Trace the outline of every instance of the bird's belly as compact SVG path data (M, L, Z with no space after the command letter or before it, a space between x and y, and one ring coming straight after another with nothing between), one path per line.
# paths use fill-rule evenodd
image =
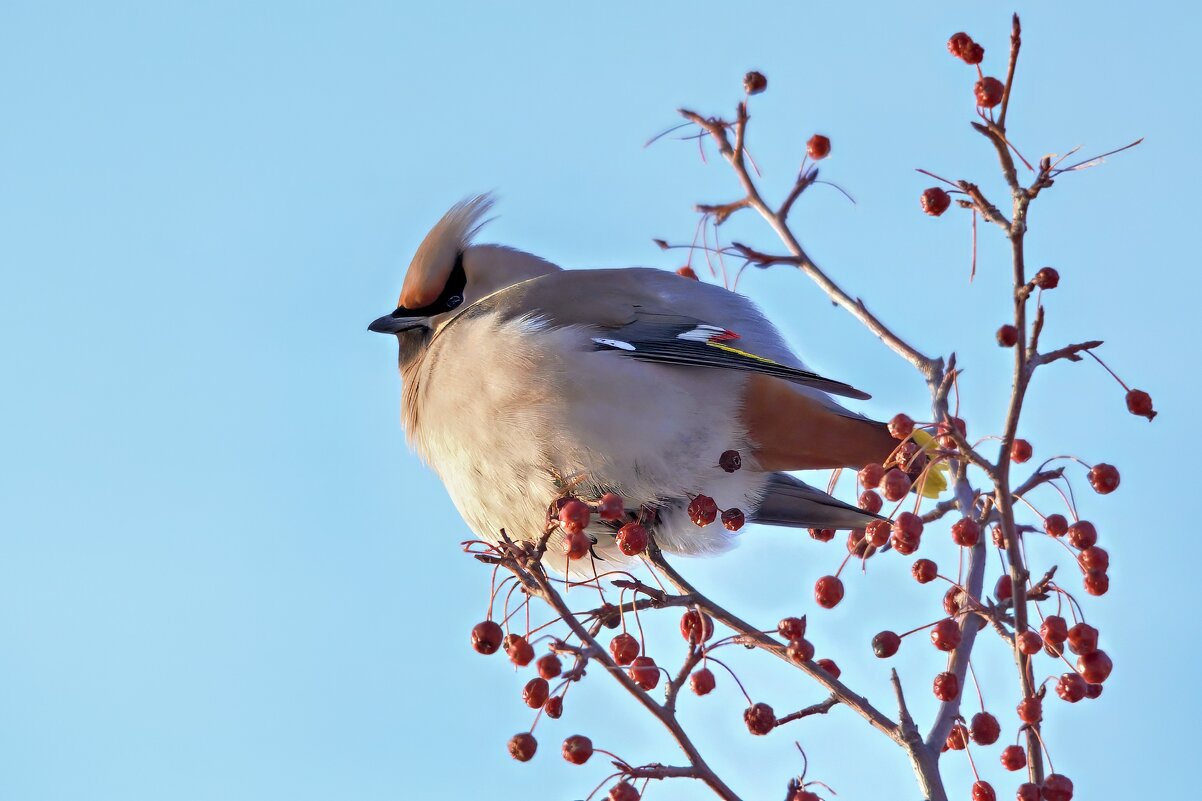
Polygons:
M744 376L727 371L665 366L638 362L618 353L590 351L586 335L571 329L513 331L513 324L487 327L478 322L433 354L457 366L453 369L434 368L424 376L416 431L409 432L414 443L442 478L459 511L478 536L495 541L503 527L512 538L534 540L543 533L548 505L569 484L586 499L611 490L625 497L629 510L647 504L664 506L656 539L666 551L693 553L729 548L731 535L717 522L701 528L690 523L683 508L696 493L711 495L720 507L753 510L763 488L764 474L750 467L729 474L718 465L725 450L751 452L737 412ZM610 528L595 526L589 530L598 540L598 554L618 559Z

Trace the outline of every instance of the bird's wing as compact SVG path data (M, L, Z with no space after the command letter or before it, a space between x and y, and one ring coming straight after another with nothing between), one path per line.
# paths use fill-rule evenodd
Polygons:
M666 364L738 370L764 374L829 393L865 400L869 395L845 383L823 377L805 368L784 344L777 332L747 298L713 285L700 283L662 270L633 268L626 269L564 271L518 283L478 301L461 316L494 311L506 318L532 316L553 327L587 326L594 349L616 352L638 360Z

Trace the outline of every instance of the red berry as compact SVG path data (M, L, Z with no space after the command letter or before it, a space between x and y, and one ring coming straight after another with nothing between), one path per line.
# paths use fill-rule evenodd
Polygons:
M1112 465L1105 463L1098 463L1089 471L1088 478L1090 484L1098 494L1109 494L1119 487L1120 480L1119 471Z
M540 676L529 680L523 689L522 695L524 703L529 707L533 709L537 709L543 706L548 699L549 695L549 688L547 680Z
M966 599L962 596L964 591L958 586L953 586L946 591L943 600L943 609L948 615L953 616L957 614L963 610L967 604Z
M1000 549L1005 549L1006 547L1004 532L1000 526L995 525L991 529L991 539L994 546Z
M854 529L849 530L846 544L848 552L854 556L865 559L871 556L875 551L875 549L870 549L865 529Z
M950 618L945 618L934 625L931 630L930 637L933 645L939 650L949 652L955 649L961 641L961 631L955 620Z
M1018 330L1014 325L1008 324L1004 324L996 331L996 340L999 346L1004 347L1012 347L1018 342Z
M996 801L996 795L994 790L988 782L981 780L977 780L972 787L971 795L972 801Z
M1063 673L1056 684L1056 693L1062 699L1070 703L1076 703L1085 697L1087 690L1087 683L1077 672Z
M1068 627L1066 621L1061 617L1057 615L1049 615L1044 620L1041 626L1040 631L1041 636L1044 641L1056 644L1063 643L1068 637Z
M733 532L741 529L745 523L745 515L739 508L731 508L722 512L721 517L722 523L725 528Z
M608 793L608 801L639 801L640 797L639 793L631 783L627 781L623 781L618 784L613 786Z
M557 719L561 717L563 712L563 695L550 697L544 705L544 711L547 716L553 719Z
M951 450L957 447L956 438L952 436L953 432L958 432L961 438L966 437L966 424L963 419L956 417L951 417L946 421L938 423L937 428L937 432L940 444L945 448Z
M964 62L970 65L978 65L983 62L984 52L984 48L979 44L974 42L964 53L961 57Z
M1103 684L1110 674L1113 666L1111 660L1103 650L1095 650L1091 652L1080 655L1077 661L1077 670L1089 684Z
M699 527L703 527L711 523L716 519L718 512L717 505L711 497L700 494L693 498L688 507L688 513L692 522Z
M895 534L904 538L917 540L921 536L923 529L923 521L918 515L907 511L899 514L895 520L892 527Z
M830 154L831 148L831 143L829 138L820 134L815 134L807 141L807 152L810 158L816 160L820 160L825 158Z
M872 641L872 647L875 654L878 658L887 658L896 654L900 646L901 638L895 632L886 630L875 635Z
M1103 595L1108 591L1109 585L1109 580L1108 575L1104 572L1095 570L1091 570L1086 572L1083 583L1085 589L1090 595L1097 596Z
M859 471L858 476L861 486L866 489L878 489L885 475L885 466L873 463L866 465Z
M642 553L646 550L649 540L649 536L645 527L637 522L630 522L621 527L616 536L616 540L619 550L627 556L635 556Z
M569 559L576 560L580 559L589 554L591 548L593 543L590 537L582 531L574 531L566 534L562 540L562 549Z
M528 665L534 658L534 651L531 645L520 635L511 633L504 638L503 643L503 647L506 653L514 664L520 667Z
M950 207L951 201L950 195L946 191L939 187L931 187L923 191L920 200L920 204L922 208L923 212L931 216L940 216ZM898 436L895 432L894 436Z
M828 575L821 578L816 582L814 593L816 602L821 606L828 609L835 607L844 597L844 588L842 582L837 577Z
M1016 801L1040 801L1041 795L1039 786L1029 782L1021 784L1017 789L1016 796Z
M891 527L888 521L880 520L869 522L865 529L865 538L869 544L875 548L883 547L889 540L891 532Z
M1013 586L1011 576L1004 574L998 578L993 592L995 597L998 601L1003 601L1012 598L1013 594Z
M693 673L690 678L690 685L693 692L700 696L706 695L714 689L716 685L714 674L707 668L701 668Z
M1055 513L1047 516L1044 520L1044 526L1045 532L1054 537L1059 537L1064 535L1068 530L1069 525L1067 520L1064 515Z
M996 717L987 712L983 711L973 716L970 727L972 739L976 744L984 746L991 745L1000 738L1000 725Z
M977 106L984 108L992 108L996 106L1002 101L1004 86L1000 80L987 75L976 82L974 89Z
M680 623L680 630L683 638L691 644L697 645L709 639L714 631L713 622L709 615L694 609L690 609L683 614Z
M1038 270L1032 280L1032 283L1040 289L1049 290L1056 288L1059 283L1059 273L1054 267L1046 266Z
M742 465L741 456L738 450L726 450L720 456L719 461L719 465L725 472L732 473L738 471Z
M630 665L638 655L640 651L639 641L630 634L624 632L614 637L610 642L609 649L614 660L619 665Z
M1073 653L1080 655L1092 652L1097 650L1099 631L1085 622L1079 622L1068 630L1068 641L1070 649Z
M477 624L473 628L471 634L471 642L473 649L482 654L489 655L496 652L501 644L503 636L502 628L495 622L489 620Z
M827 657L822 659L816 660L816 664L835 679L839 678L841 674L841 671L835 662Z
M1092 546L1083 550L1079 555L1079 559L1082 566L1086 571L1095 570L1095 571L1106 572L1109 566L1109 559L1108 552L1099 546Z
M946 747L952 750L964 750L967 746L969 738L967 728L961 723L955 723L952 728L946 740Z
M913 576L920 584L924 584L934 580L937 576L937 567L936 563L928 559L919 559L913 563L911 571Z
M909 493L912 481L908 475L897 468L891 468L886 474L883 480L883 492L886 499L892 502L900 501Z
M1029 441L1022 439L1015 439L1012 445L1011 452L1011 460L1015 463L1025 463L1033 456L1033 449Z
M765 703L755 703L744 711L744 720L750 732L754 735L766 735L776 726L776 719L773 709Z
M615 493L611 492L607 492L601 498L598 503L598 514L601 520L608 521L616 521L621 519L625 513L625 506L623 498Z
M1126 398L1126 402L1129 412L1135 415L1146 417L1149 421L1155 417L1157 413L1153 408L1153 403L1149 394L1141 390L1135 389L1127 391Z
M518 761L525 762L530 760L534 755L537 749L537 742L531 733L524 732L515 735L508 741L508 749L511 756Z
M960 692L960 682L954 673L950 672L941 672L934 677L933 686L933 691L936 698L942 701L949 701L958 697Z
M744 78L743 85L746 92L750 95L758 94L764 91L767 86L767 79L763 74L757 71L749 71Z
M965 54L974 43L971 37L966 32L957 32L950 37L947 43L947 48L950 54L957 58L963 58Z
M562 746L562 753L565 760L577 765L581 765L587 762L593 753L593 746L590 738L582 735L572 735L565 739Z
M778 622L778 631L782 637L788 640L798 640L804 638L806 630L806 619L803 617L787 617Z
M966 547L974 546L978 542L980 533L980 527L974 519L968 517L964 517L954 523L951 529L953 541L958 545Z
M1045 801L1071 801L1073 794L1073 783L1065 776L1053 773L1047 776L1044 780L1042 788L1042 796Z
M810 661L813 657L815 653L815 649L811 642L803 638L799 639L791 640L786 649L786 656L795 663L800 664Z
M590 522L591 513L587 505L576 499L570 499L559 510L558 518L564 531L570 534L583 532Z
M828 542L834 538L835 533L835 529L824 529L810 528L808 531L811 537L816 540L822 542Z
M1032 655L1036 654L1043 648L1044 644L1043 640L1038 633L1032 630L1028 629L1018 636L1017 641L1019 650L1026 655Z
M1086 683L1086 697L1092 700L1097 698L1102 695L1103 688L1101 684L1092 684Z
M1009 745L1004 748L1001 754L1000 759L1002 766L1008 771L1017 771L1026 767L1026 754L1022 747L1015 745Z
M908 416L903 413L899 413L890 420L887 427L891 435L895 438L901 440L907 439L912 434L914 427L914 421Z
M1080 520L1069 526L1067 532L1067 539L1070 545L1076 548L1083 550L1096 544L1097 540L1097 534L1096 529L1090 521Z
M692 267L688 265L684 265L676 270L676 274L683 277L696 281L699 281L699 277Z
M860 508L872 514L876 514L881 511L883 504L881 497L877 492L870 490L865 490L859 495L858 504Z
M633 661L628 671L629 677L641 688L648 691L652 689L659 683L660 671L653 659L646 656L638 656Z
M561 661L557 655L553 653L548 653L539 658L536 664L536 668L540 676L547 680L557 677L562 671L562 665Z
M1017 705L1017 712L1020 720L1027 724L1033 724L1039 722L1042 717L1042 702L1040 698L1033 696L1027 696Z

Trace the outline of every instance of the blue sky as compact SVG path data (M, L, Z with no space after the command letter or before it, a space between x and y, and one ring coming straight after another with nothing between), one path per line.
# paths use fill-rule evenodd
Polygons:
M466 531L438 482L403 445L393 345L364 327L393 304L408 257L440 212L461 196L495 188L502 200L486 238L528 249L569 267L679 264L650 241L691 237L694 202L735 198L732 176L685 143L641 147L682 105L727 114L750 67L769 75L769 92L755 99L751 145L771 193L783 192L810 133L824 131L835 145L823 172L858 201L818 186L797 205L797 230L817 260L925 350L961 354L965 413L977 434L1001 425L1010 357L991 342L1005 313L1006 251L996 232L982 228L977 281L968 286L969 230L963 215L921 216L917 167L976 180L1001 202L993 155L971 128L971 72L943 51L948 34L964 28L985 44L988 72L1001 73L1010 8L994 4L856 7L800 2L733 11L727 3L431 4L416 11L397 3L10 3L0 10L0 320L6 381L0 405L0 798L206 801L429 798L581 798L602 775L600 765L574 769L556 756L559 739L578 730L631 760L677 762L678 752L637 707L595 675L573 691L565 718L539 725L544 752L529 766L510 761L503 743L530 720L517 698L524 677L467 649L467 632L485 610L487 571L457 552ZM1121 390L1094 364L1061 364L1039 376L1022 430L1040 455L1070 452L1122 468L1123 487L1110 498L1078 493L1113 558L1113 591L1086 606L1117 666L1100 703L1047 706L1052 756L1086 799L1128 788L1163 797L1188 780L1199 700L1190 668L1201 657L1190 610L1200 547L1187 521L1198 390L1194 299L1200 290L1189 188L1199 181L1190 74L1198 12L1161 4L1016 3L1027 29L1010 131L1029 158L1079 145L1089 155L1147 136L1144 146L1062 181L1040 198L1031 218L1030 260L1059 268L1063 286L1048 297L1047 343L1099 338L1114 369L1154 395L1162 414L1152 425L1124 413ZM903 754L843 709L757 740L739 733L741 704L723 678L716 696L684 704L702 749L746 797L778 797L797 765L794 738L841 798L918 798ZM874 393L860 408L879 417L925 409L924 389L910 370L790 270L747 274L742 285L817 369ZM735 553L682 567L715 597L764 624L811 608L811 582L838 564L837 551L791 532L751 528ZM817 648L891 713L884 665L865 656L872 632L926 623L938 601L894 558L848 578L848 600L812 621ZM730 654L753 694L784 710L820 700L822 693L753 655ZM999 643L986 640L977 664L989 706L1013 735L1014 680ZM929 647L909 647L898 663L920 716L930 715L927 686L939 663ZM725 234L772 248L769 232L749 218L732 220ZM954 756L947 774L952 797L968 798L968 769ZM977 752L1003 798L1015 783L995 769L997 746ZM699 787L665 783L650 798L698 798ZM1063 558L1034 543L1037 562ZM951 544L931 552L951 564Z

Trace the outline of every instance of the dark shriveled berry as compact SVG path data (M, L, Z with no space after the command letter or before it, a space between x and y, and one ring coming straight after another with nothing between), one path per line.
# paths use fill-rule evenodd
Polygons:
M1025 463L1033 456L1033 449L1029 441L1022 439L1015 439L1012 445L1011 452L1011 460L1015 463Z
M1019 718L1023 723L1032 724L1039 722L1042 717L1042 704L1041 699L1035 696L1027 696L1017 705L1016 710Z
M1090 570L1086 572L1083 581L1083 585L1087 593L1094 596L1100 596L1105 594L1109 588L1109 577L1104 571Z
M1068 530L1069 524L1064 515L1055 513L1047 516L1044 520L1044 528L1045 532L1054 537L1062 537Z
M730 531L738 531L745 525L745 515L739 508L732 508L723 511L721 514L721 520L724 527Z
M910 477L901 470L895 467L890 469L885 475L882 488L885 498L892 502L900 501L909 493L912 483Z
M957 32L950 37L947 43L948 52L956 58L963 58L965 54L974 43L973 39L966 32Z
M880 464L873 463L864 466L858 473L858 478L863 489L878 489L886 473L885 467Z
M482 654L488 655L495 653L500 647L504 635L501 626L490 620L476 624L473 628L471 634L471 642L473 649Z
M1077 662L1077 670L1087 683L1094 684L1103 684L1110 674L1113 666L1112 661L1105 652L1099 649L1079 656Z
M744 78L743 85L747 94L751 95L758 94L766 90L767 84L767 79L763 74L757 71L749 71Z
M1021 784L1017 789L1016 794L1016 801L1040 801L1041 795L1039 786L1029 782Z
M964 750L967 746L969 738L967 728L961 723L956 723L953 726L946 740L946 747L952 750Z
M934 625L931 630L930 637L933 645L939 650L949 652L955 649L961 641L961 632L956 620L949 618L945 618Z
M982 63L984 56L984 48L979 44L974 42L965 52L961 57L964 62L970 65L978 65Z
M816 660L815 664L821 668L835 679L839 678L841 674L841 670L834 661L828 658L825 658Z
M923 584L929 583L937 577L937 567L936 563L929 559L917 559L913 564L911 569L912 575L918 583Z
M726 472L731 473L738 471L742 465L741 454L736 450L727 450L720 455L719 462L720 467Z
M639 801L640 795L637 789L629 781L622 781L618 784L613 786L609 791L607 797L608 801Z
M530 760L534 756L537 749L537 742L530 732L524 732L514 735L508 742L508 750L511 756L518 761L525 762Z
M996 340L999 346L1004 347L1014 347L1018 340L1018 330L1013 324L1004 324L996 331Z
M988 782L982 780L978 780L973 783L971 794L972 801L996 801L996 795L994 789Z
M1069 526L1067 532L1067 539L1070 545L1076 548L1083 550L1096 544L1097 540L1097 530L1091 522L1084 520L1080 520Z
M1079 559L1082 567L1087 571L1093 570L1104 572L1108 570L1109 564L1109 556L1106 550L1098 546L1092 546L1083 550L1079 555Z
M815 648L811 642L803 638L790 641L786 649L786 656L795 663L800 664L810 661L813 657L815 653Z
M744 720L750 732L754 735L766 735L775 727L776 719L773 709L765 703L756 703L744 711Z
M1039 634L1032 630L1028 629L1018 636L1017 641L1019 650L1026 655L1033 655L1038 653L1043 648L1044 644L1042 639Z
M680 621L680 629L682 637L690 644L698 645L707 640L712 636L714 629L713 622L709 615L694 609L690 609L683 614Z
M871 514L876 514L881 511L883 504L881 497L877 492L870 490L865 490L860 495L858 501L859 507Z
M920 204L924 213L937 217L942 215L950 207L951 201L950 195L946 191L939 187L932 187L924 190L920 198Z
M889 420L887 427L891 435L896 439L903 440L909 437L912 433L915 425L913 420L908 416L903 413L899 413Z
M1075 654L1083 655L1097 650L1099 633L1097 629L1084 622L1079 622L1069 629L1068 634L1069 649Z
M821 542L830 542L834 537L836 532L835 529L827 529L809 528L808 531L809 535L814 539Z
M552 653L548 653L539 658L536 663L536 668L540 676L544 679L549 680L559 676L562 671L562 662L556 654Z
M891 533L891 527L888 521L882 520L876 520L869 523L865 529L865 538L869 544L874 548L883 547L889 540Z
M1087 688L1087 682L1076 672L1062 674L1056 685L1056 693L1061 699L1071 703L1075 703L1081 700L1086 696Z
M563 711L563 695L549 697L543 708L545 713L549 718L556 719L561 718Z
M980 533L980 526L973 518L967 517L963 517L954 523L951 529L952 537L953 541L958 545L965 547L975 546L979 539Z
M1054 268L1046 265L1038 270L1032 280L1032 283L1037 287L1044 290L1051 290L1058 286L1060 278L1058 271Z
M900 646L901 638L895 632L886 630L881 632L874 636L872 643L873 651L878 658L887 658L896 654Z
M960 684L959 680L954 673L945 671L936 675L933 682L933 690L935 697L941 701L949 701L958 697L960 692Z
M523 636L511 633L504 638L503 643L503 647L506 653L514 664L520 667L524 667L534 660L534 652L533 648Z

